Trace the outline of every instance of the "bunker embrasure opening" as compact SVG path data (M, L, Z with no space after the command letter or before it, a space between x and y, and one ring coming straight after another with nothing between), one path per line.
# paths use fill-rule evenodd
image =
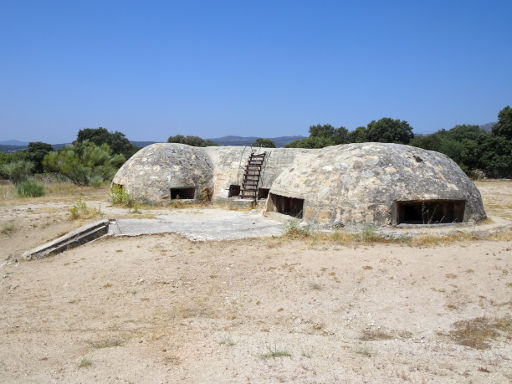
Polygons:
M259 188L258 190L258 194L257 198L260 199L265 199L267 198L269 193L269 189L267 188Z
M194 199L195 195L195 190L194 186L189 188L171 188L170 191L171 196L171 200L180 199Z
M240 185L230 185L229 190L228 198L229 197L239 196L241 190Z
M303 212L304 199L288 197L274 194L270 193L271 198L273 206L274 206L274 210L280 213L292 216L298 218L302 218Z
M423 200L419 201L396 201L396 224L432 224L455 223L462 222L464 217L465 201L463 200Z

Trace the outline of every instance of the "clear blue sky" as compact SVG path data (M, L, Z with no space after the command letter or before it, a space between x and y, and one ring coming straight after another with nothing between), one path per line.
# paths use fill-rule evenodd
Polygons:
M307 133L310 124L327 123L352 129L383 116L407 120L419 134L461 123L483 123L494 121L499 110L512 102L512 1L265 1L48 1L0 0L0 140L13 139L58 143L72 141L80 128L101 126L123 132L132 140L166 140L169 135L180 134L217 137L229 134L268 137Z

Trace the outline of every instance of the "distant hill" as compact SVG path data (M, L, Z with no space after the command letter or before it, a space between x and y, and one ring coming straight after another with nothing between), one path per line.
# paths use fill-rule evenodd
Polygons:
M231 136L226 136L218 138L214 138L208 139L220 145L233 146L241 146L250 145L259 137L253 137ZM304 136L280 136L282 137L269 138L275 143L277 147L282 147L292 141L297 140L304 139Z
M28 146L28 142L25 142L17 140L8 140L4 141L0 141L0 145L5 146Z
M137 147L139 147L141 148L158 142L154 141L130 141L131 144Z
M0 152L7 153L13 153L21 151L26 149L28 147L24 146L12 145L8 145L0 144Z
M492 127L497 123L495 122L492 122L488 123L480 125L480 128L485 131L489 133L492 131Z
M8 140L10 141L6 141L0 142L0 152L9 153L13 153L22 151L27 149L29 143L23 144L24 143L16 140ZM65 143L63 144L52 144L54 150L57 150L62 148L69 144L70 143ZM22 144L16 145L10 145L2 144L6 142L15 142L22 143Z

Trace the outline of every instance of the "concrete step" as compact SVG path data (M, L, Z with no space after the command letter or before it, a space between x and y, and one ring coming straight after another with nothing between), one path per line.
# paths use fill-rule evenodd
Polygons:
M107 234L109 230L110 223L108 219L104 219L90 224L85 225L58 238L24 253L22 257L27 260L40 259L51 255L60 253L68 249L70 249L99 238Z

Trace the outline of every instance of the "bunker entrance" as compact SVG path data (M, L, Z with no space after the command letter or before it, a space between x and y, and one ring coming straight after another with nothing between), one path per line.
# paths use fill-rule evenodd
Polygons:
M408 224L432 224L455 223L462 222L464 217L465 201L463 200L424 200L422 201L402 201L396 202L396 225L403 223Z
M267 198L269 193L269 189L265 188L259 188L258 191L258 199L265 199Z
M195 192L195 188L191 187L193 188L171 188L170 190L171 196L171 200L180 199L194 199Z
M274 208L275 206L275 211L284 214L299 218L302 218L303 212L304 199L293 198L274 194L270 194Z
M240 185L230 185L229 190L229 192L228 197L239 196L240 194Z

